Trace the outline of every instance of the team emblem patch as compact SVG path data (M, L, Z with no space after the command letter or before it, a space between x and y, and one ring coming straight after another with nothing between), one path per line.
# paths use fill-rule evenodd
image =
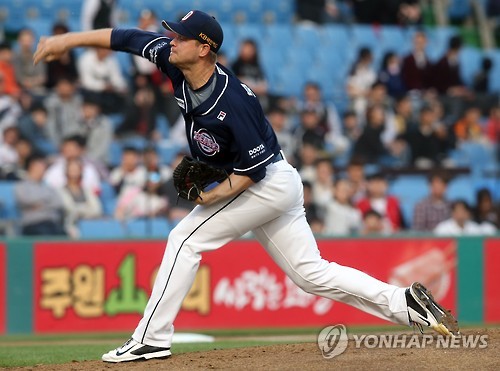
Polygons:
M217 117L218 120L223 121L226 116L226 113L224 111L220 111L220 112Z
M212 156L219 152L220 148L219 144L216 141L214 137L208 130L204 129L199 130L194 132L193 139L197 144L202 153L208 156Z

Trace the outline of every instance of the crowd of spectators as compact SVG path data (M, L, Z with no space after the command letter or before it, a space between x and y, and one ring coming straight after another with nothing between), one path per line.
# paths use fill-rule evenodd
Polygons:
M471 142L494 148L500 141L500 108L497 96L489 94L488 77L492 61L486 59L474 78L473 88L468 88L461 79L458 55L463 41L458 37L451 37L447 52L433 64L426 54L427 35L419 31L414 34L412 52L402 57L395 51L386 53L380 67L375 65L370 46L361 47L347 77L345 90L349 99L348 108L340 113L333 102L325 100L319 83L311 82L305 84L301 98L270 95L265 73L260 64L258 44L252 39L242 40L236 60L230 62L222 55L219 61L229 68L256 93L277 136L287 160L297 167L303 180L306 216L314 231L331 235L366 234L390 234L407 230L445 234L494 233L500 225L500 215L489 189L479 189L476 205L471 205L463 200L448 200L445 195L450 171L455 165L449 154L462 143ZM112 51L90 47L78 55L70 51L59 60L33 66L32 61L36 40L32 29L22 29L13 45L3 43L0 48L0 179L16 181L15 196L20 211L19 230L22 235L62 234L79 239L78 221L82 219L112 217L121 220L162 217L176 223L194 206L177 199L171 178L172 170L184 153L179 152L171 163L164 163L156 148L163 138L156 125L162 115L172 126L169 132L183 138L182 119L178 113L170 83L152 64L137 57L131 57L132 70L125 74ZM400 200L389 192L390 175L382 170L387 169L423 170L429 177L429 195L416 205L412 221L404 218ZM386 23L419 22L418 1L400 1L392 14L367 13L355 4L372 2L353 2L356 19L373 23L373 17L387 16ZM339 2L307 0L299 10L305 20L313 5L334 14ZM158 21L153 11L145 10L139 15L138 28L159 31ZM101 197L108 187L116 196L116 202L108 213ZM109 157L113 142L123 146L119 163L111 164ZM127 145L129 138L143 138L149 144L141 148ZM85 23L89 26L104 21L110 24L112 0L109 11L95 15L108 19ZM53 34L68 32L65 24L54 24ZM371 163L377 171L365 172Z

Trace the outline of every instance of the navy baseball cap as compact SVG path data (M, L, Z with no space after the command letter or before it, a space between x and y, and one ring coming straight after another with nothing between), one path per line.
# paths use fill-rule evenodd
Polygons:
M216 54L220 48L223 41L223 32L220 25L216 19L208 14L198 10L191 10L182 18L180 22L168 22L164 20L161 22L163 27L173 32L182 36L197 40L204 44L208 44L210 47Z

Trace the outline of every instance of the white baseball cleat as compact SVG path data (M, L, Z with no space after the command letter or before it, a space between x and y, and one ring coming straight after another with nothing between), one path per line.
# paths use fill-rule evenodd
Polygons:
M422 332L421 326L424 325L432 328L439 333L446 336L460 336L460 333L457 320L453 316L450 311L445 309L435 301L430 291L421 284L415 281L406 291L406 297L410 324L417 325Z
M171 356L170 348L165 348L146 345L140 343L131 338L121 346L115 349L110 351L102 356L102 361L115 363L139 360L146 360L154 358L166 358Z

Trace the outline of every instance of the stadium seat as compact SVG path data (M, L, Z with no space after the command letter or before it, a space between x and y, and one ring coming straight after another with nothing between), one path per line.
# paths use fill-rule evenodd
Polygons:
M402 211L403 217L409 228L413 221L413 212L416 204L428 195L429 191L428 182L426 176L416 175L401 175L391 182L389 188L389 194L396 196L399 199Z
M81 238L105 238L103 239L112 238L126 238L126 231L123 224L119 221L114 219L90 219L88 220L82 220L78 222L78 227L81 234Z
M19 212L18 207L16 203L15 193L14 192L16 181L0 181L0 218L5 219L17 219L19 216Z
M476 48L470 47L463 47L460 51L459 57L461 78L467 86L472 87L473 79L475 75L481 68L481 63L483 56L482 51Z
M470 176L461 175L454 178L449 182L446 195L449 200L452 201L459 199L462 199L469 203L469 205L474 206L475 204L475 190L473 186L472 180Z
M115 190L111 184L107 182L101 182L101 192L99 196L103 209L103 214L106 216L113 216L116 207L117 197Z
M128 237L158 238L167 238L171 228L170 224L166 218L146 218L144 219L135 219L127 221L125 226L127 233Z

